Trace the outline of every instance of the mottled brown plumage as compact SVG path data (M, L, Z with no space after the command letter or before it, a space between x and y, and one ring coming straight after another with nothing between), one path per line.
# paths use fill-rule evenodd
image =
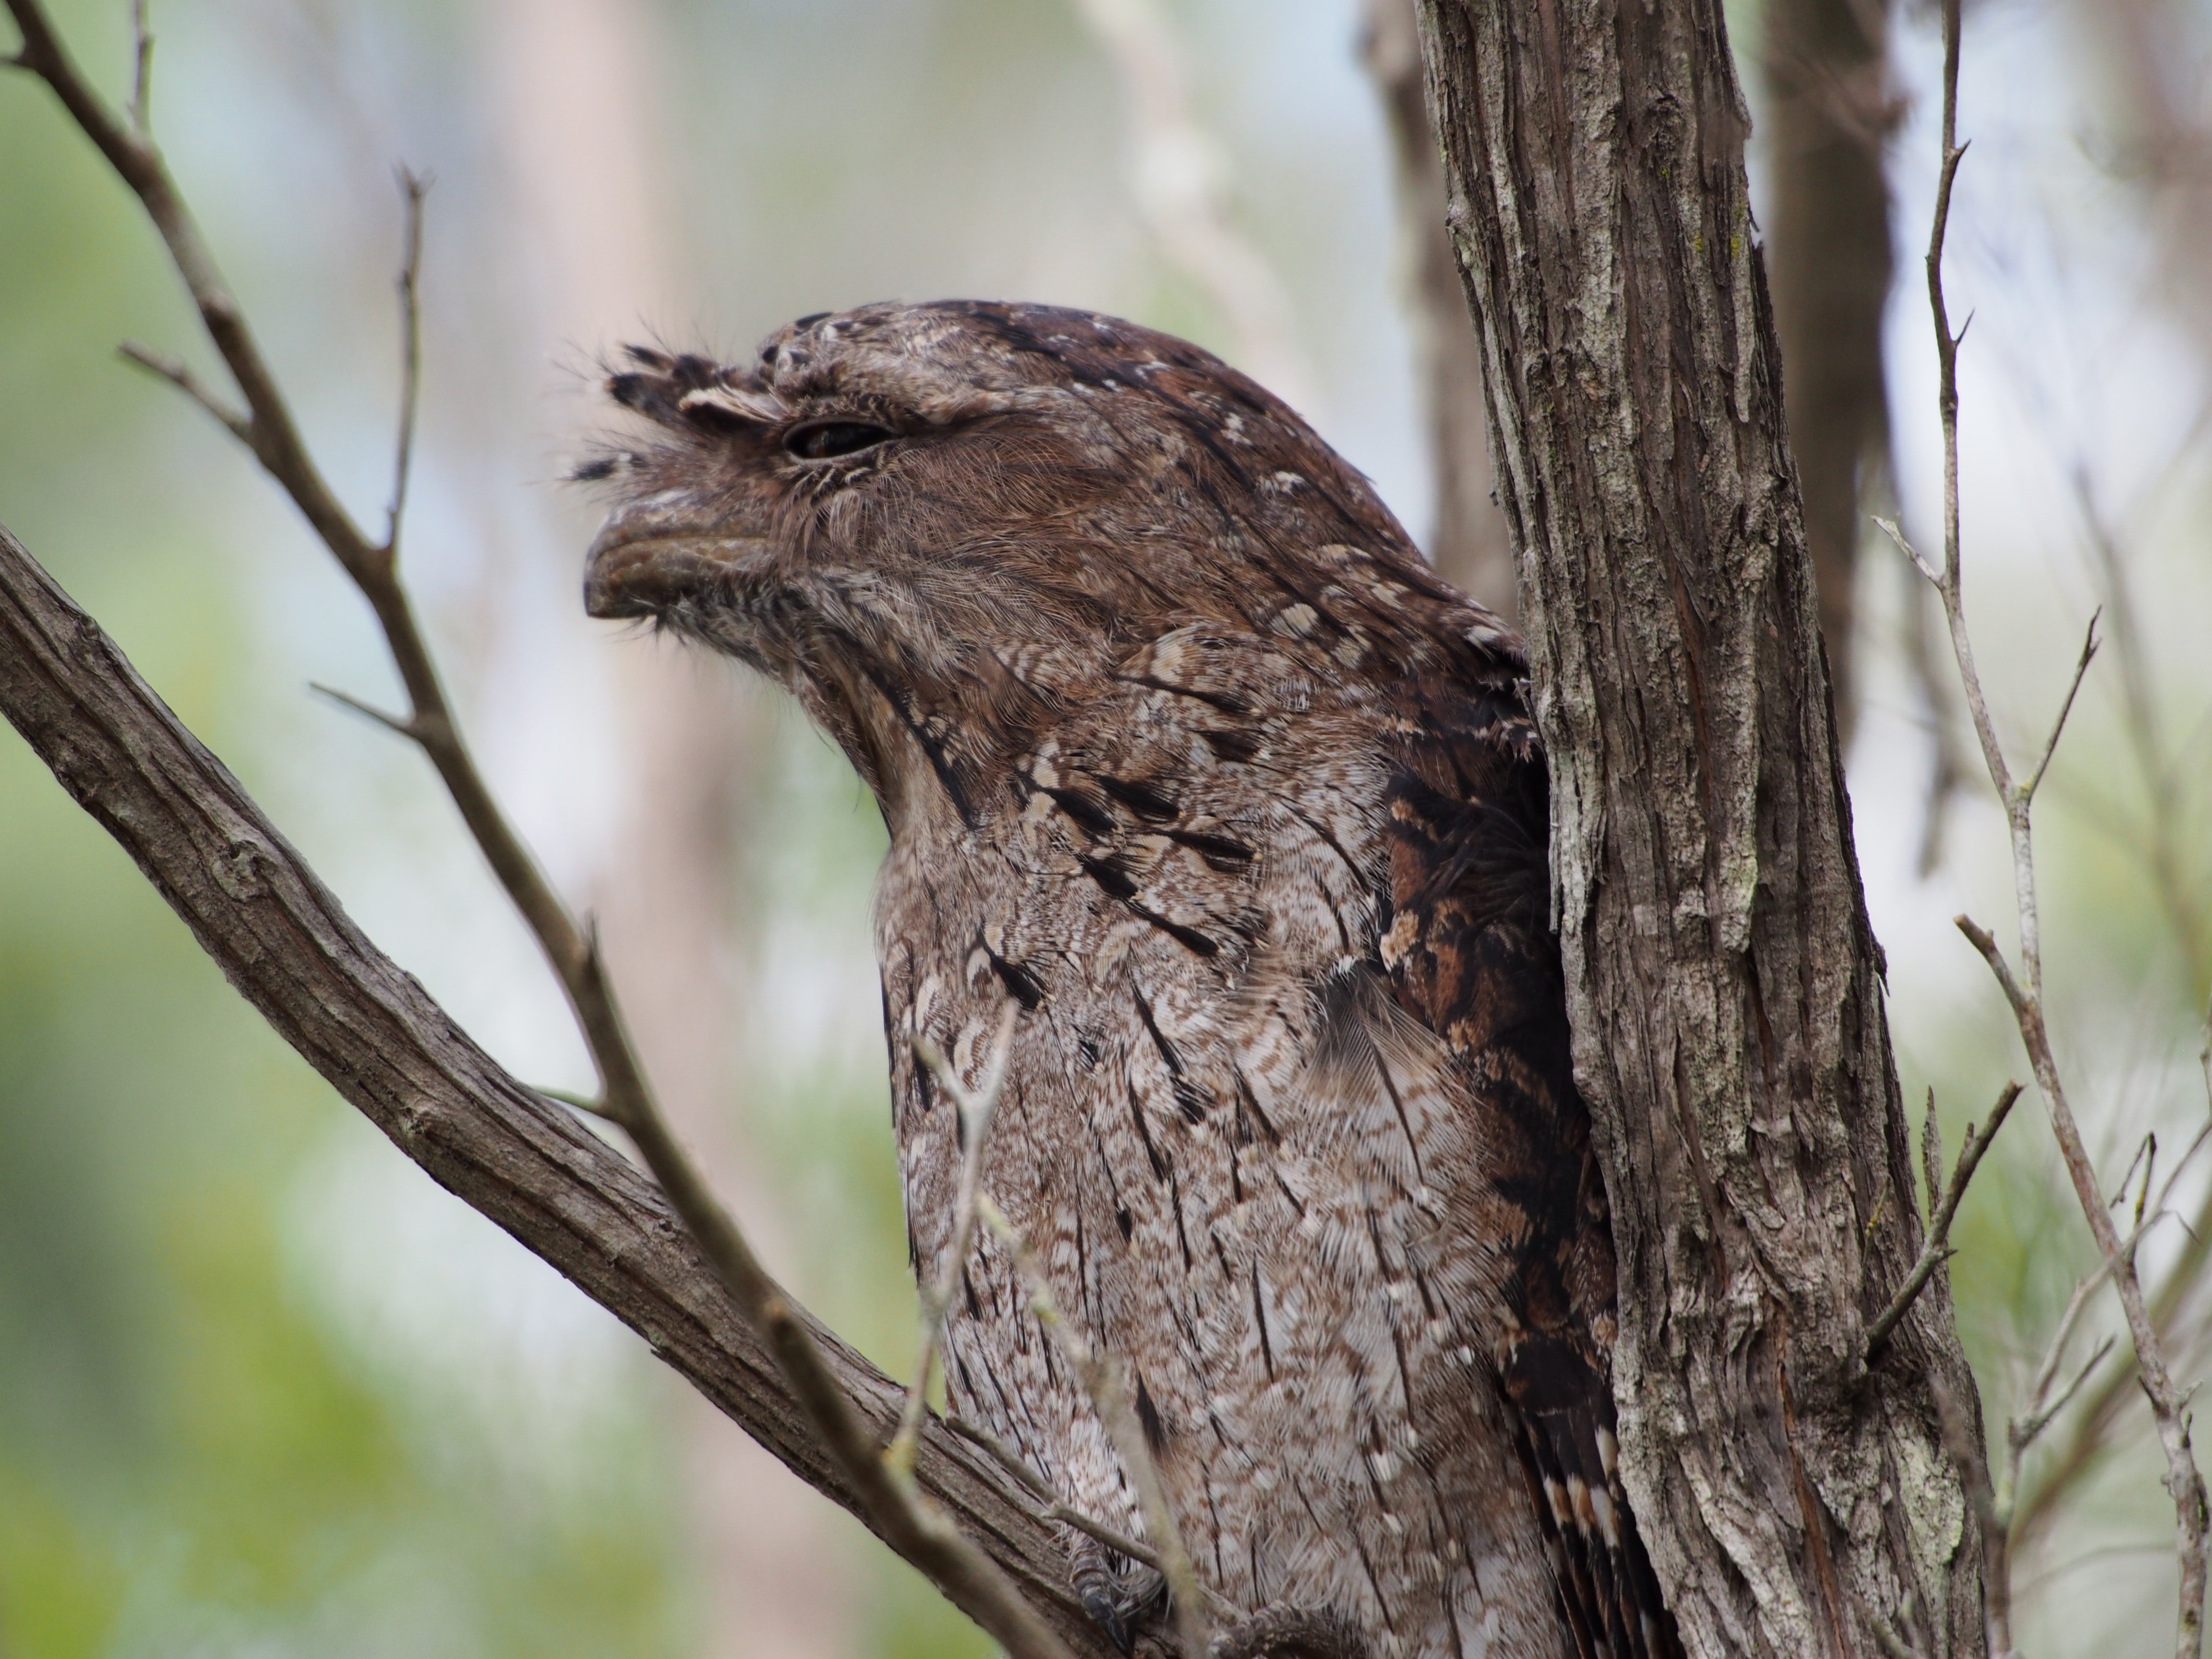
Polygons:
M739 366L639 349L610 390L651 422L648 437L582 468L617 495L586 578L594 615L647 617L745 660L792 690L870 782L891 832L877 919L899 1146L916 1268L933 1276L951 1237L959 1127L906 1040L927 1032L972 1080L1007 997L1024 1006L985 1180L1047 1263L1060 1304L1129 1366L1141 1416L1200 1576L1226 1603L1290 1631L1357 1630L1375 1657L1668 1654L1674 1644L1612 1463L1613 1267L1606 1200L1571 1073L1557 947L1547 925L1546 783L1516 639L1431 574L1369 487L1279 402L1200 349L1123 322L1046 307L946 302L802 319ZM969 1265L946 1343L951 1403L1006 1442L1072 1504L1134 1534L1143 1523L1109 1440L1029 1311L1009 1262L988 1245ZM1071 1529L1076 1576L1124 1640L1158 1630L1157 1581Z

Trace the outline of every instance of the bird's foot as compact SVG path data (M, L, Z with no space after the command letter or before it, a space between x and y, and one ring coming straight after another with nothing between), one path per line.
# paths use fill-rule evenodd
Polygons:
M1130 1564L1120 1573L1110 1572L1096 1557L1091 1561L1078 1560L1074 1574L1076 1587L1087 1613L1121 1654L1133 1655L1139 1638L1158 1627L1164 1620L1168 1601L1165 1580L1157 1571Z

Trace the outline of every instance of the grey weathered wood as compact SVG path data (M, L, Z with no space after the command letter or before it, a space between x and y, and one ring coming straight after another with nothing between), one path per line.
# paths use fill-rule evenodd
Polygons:
M1693 1654L1875 1654L1875 1618L1929 1655L1980 1651L1979 1578L1931 1389L1975 1400L1940 1274L1869 1375L1863 1328L1907 1273L1919 1243L1907 1141L1842 783L1798 491L1784 432L1777 349L1741 162L1747 123L1717 0L1422 0L1424 52L1449 179L1449 223L1485 357L1499 495L1518 546L1539 717L1551 756L1555 884L1577 1061L1607 1175L1623 1277L1616 1379L1628 1489Z
M183 726L107 636L0 527L0 708L70 793L127 851L239 990L313 1066L439 1183L502 1227L642 1336L659 1355L811 1486L868 1520L790 1393L775 1358L753 1334L655 1188L614 1150L511 1078L356 927L228 770ZM918 1482L996 1561L1079 1659L1115 1659L1073 1589L1057 1535L983 1451L931 1420L915 1464ZM904 1390L818 1326L812 1334L880 1441L896 1428Z

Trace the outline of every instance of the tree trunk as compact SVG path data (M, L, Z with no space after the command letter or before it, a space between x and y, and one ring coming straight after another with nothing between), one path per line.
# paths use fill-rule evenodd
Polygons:
M1782 418L1779 362L1742 166L1747 120L1717 0L1557 0L1524 5L1422 0L1423 47L1449 183L1449 220L1484 356L1499 498L1518 548L1538 715L1551 755L1554 884L1577 1056L1607 1178L1622 1273L1615 1377L1627 1487L1692 1654L1874 1654L1897 1638L1930 1656L1980 1651L1979 1583L1966 1504L1941 1433L1936 1392L1948 1393L1978 1433L1974 1393L1940 1273L1869 1370L1863 1332L1906 1273L1920 1244L1906 1136L1850 835L1799 492Z

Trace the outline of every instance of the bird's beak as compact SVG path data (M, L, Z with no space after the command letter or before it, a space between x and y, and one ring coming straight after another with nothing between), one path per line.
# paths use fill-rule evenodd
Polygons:
M683 503L652 499L621 507L609 516L587 552L585 581L586 610L592 617L607 619L652 617L726 576L736 564L763 545L759 538L731 533L726 526L705 523Z

